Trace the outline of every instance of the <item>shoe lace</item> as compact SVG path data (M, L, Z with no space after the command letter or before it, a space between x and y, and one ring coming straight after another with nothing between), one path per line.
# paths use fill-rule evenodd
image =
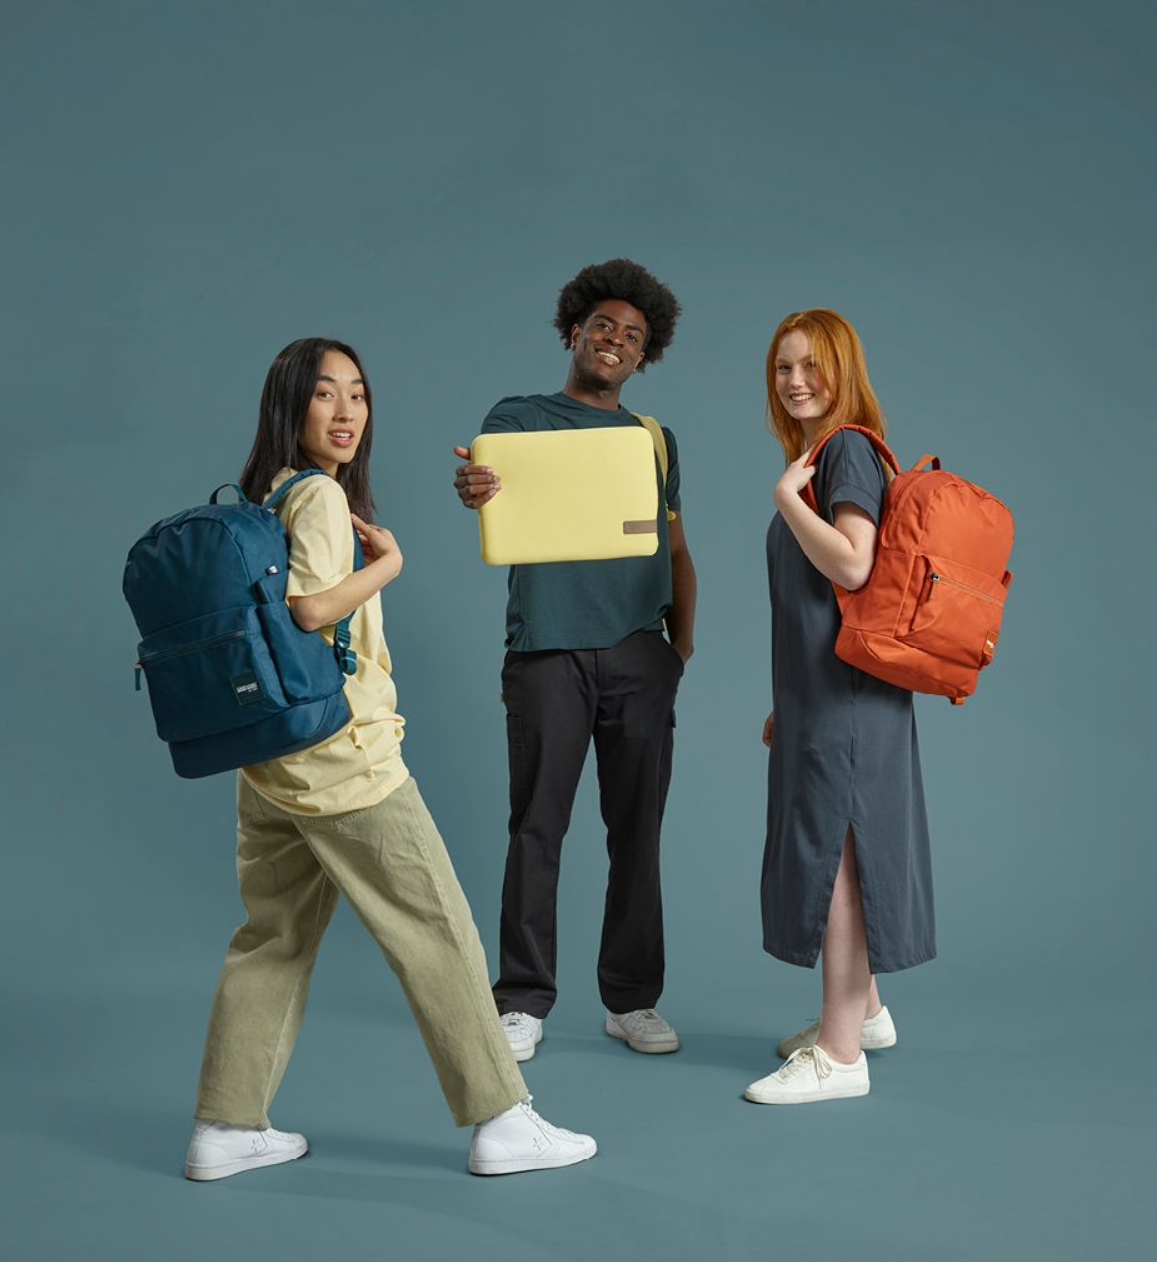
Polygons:
M778 1073L786 1080L810 1069L814 1072L817 1079L821 1081L832 1075L832 1067L827 1057L817 1046L806 1046L793 1052Z
M663 1019L654 1008L644 1008L617 1015L619 1022L624 1026L638 1024L647 1022L663 1024Z
M549 1137L571 1139L578 1138L575 1134L544 1119L532 1106L533 1096L528 1094L520 1103L521 1110L542 1129L543 1133Z
M528 1022L528 1014L520 1012L509 1012L501 1016L501 1024L504 1029L509 1029Z

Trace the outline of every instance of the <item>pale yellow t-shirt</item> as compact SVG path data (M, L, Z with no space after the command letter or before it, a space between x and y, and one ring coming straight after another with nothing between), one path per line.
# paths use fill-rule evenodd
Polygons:
M396 710L396 691L391 675L391 662L384 636L380 598L375 595L354 612L350 625L351 648L357 653L357 674L346 677L344 688L352 717L350 723L323 743L293 754L242 768L241 774L258 793L286 811L308 815L345 813L377 804L409 777L400 752L404 721ZM349 505L343 489L331 477L315 475L302 481L286 494L275 509L289 535L289 570L286 596L309 596L332 588L353 571L353 539ZM271 494L294 472L286 467L274 478ZM318 632L332 645L332 625Z

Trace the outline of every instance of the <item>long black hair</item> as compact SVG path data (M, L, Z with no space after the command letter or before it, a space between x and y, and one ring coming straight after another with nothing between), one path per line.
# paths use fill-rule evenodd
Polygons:
M368 522L373 520L374 506L369 480L369 461L372 438L372 397L369 382L356 351L346 343L327 338L308 338L295 341L279 352L268 371L260 402L257 432L239 482L248 500L260 503L269 493L274 476L284 467L300 470L314 466L299 444L301 433L317 383L321 360L327 351L338 351L354 362L361 378L367 407L366 424L354 460L337 468L336 480L345 492L352 511Z

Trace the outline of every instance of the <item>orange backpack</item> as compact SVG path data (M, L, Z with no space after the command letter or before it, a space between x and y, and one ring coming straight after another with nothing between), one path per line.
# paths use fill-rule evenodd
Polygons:
M884 496L873 570L866 584L852 593L833 583L842 622L834 651L844 661L869 674L906 689L948 697L958 706L974 691L979 671L991 662L999 635L1005 598L1013 576L1006 568L1013 542L1013 520L1008 508L981 488L941 468L939 458L925 455L911 470L903 473L885 441L865 428L849 424L832 431L811 452L808 465L814 464L827 441L841 428L863 433L896 474ZM815 510L814 492L810 483L803 490L804 499Z

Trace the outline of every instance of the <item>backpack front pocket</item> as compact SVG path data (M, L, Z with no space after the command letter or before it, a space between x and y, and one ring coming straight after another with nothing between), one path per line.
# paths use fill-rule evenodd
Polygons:
M137 658L146 678L159 737L166 741L186 741L248 725L285 708L287 702L252 605L219 611L158 631L141 642Z
M957 562L929 556L922 558L923 578L910 628L901 638L904 642L946 660L973 668L985 666L991 660L999 634L1006 591L1005 585L988 574ZM916 574L921 574L918 560Z
M291 703L323 699L341 690L346 679L337 663L333 646L325 640L319 631L307 632L296 625L285 599L257 605L257 615L285 695Z

